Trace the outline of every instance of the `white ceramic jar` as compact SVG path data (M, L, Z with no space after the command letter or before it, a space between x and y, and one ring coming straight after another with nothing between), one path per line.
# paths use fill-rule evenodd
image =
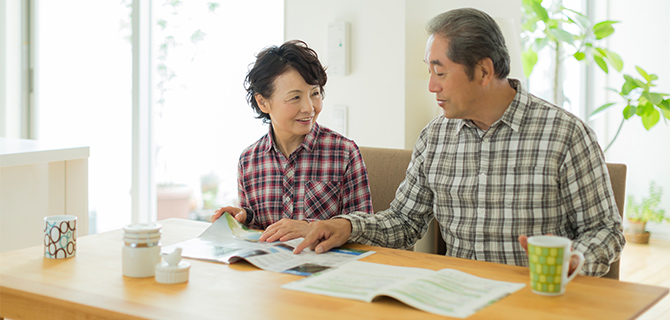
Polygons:
M122 257L122 271L124 276L137 278L148 277L153 277L155 274L155 265L161 261L161 248L160 244L161 232L161 225L156 223L151 223L147 224L132 224L123 228L124 232L123 238L124 242Z

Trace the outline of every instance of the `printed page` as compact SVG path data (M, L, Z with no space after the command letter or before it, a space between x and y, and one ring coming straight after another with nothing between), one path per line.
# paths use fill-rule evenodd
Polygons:
M392 297L418 309L445 316L465 318L473 314L482 308L524 287L526 284L497 281L478 277L453 269L443 269L430 275L401 282L385 291L385 295Z
M382 292L399 282L406 279L435 273L435 271L419 268L400 267L366 262L354 261L335 269L315 274L309 277L283 285L281 288L336 297L353 299L370 302Z
M375 252L371 251L337 248L321 254L317 254L307 249L299 254L292 254L293 249L304 239L300 238L285 242L279 242L267 243L258 241L258 231L249 229L241 225L227 213L217 220L197 238L163 247L162 254L168 254L178 247L182 248L182 257L219 262L229 264L243 259L264 270L287 273L305 276L350 262L372 254Z

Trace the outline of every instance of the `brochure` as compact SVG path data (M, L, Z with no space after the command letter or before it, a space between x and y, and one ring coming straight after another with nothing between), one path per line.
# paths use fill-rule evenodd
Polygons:
M290 241L267 243L258 241L261 231L251 230L237 221L229 214L225 213L222 217L218 219L197 238L163 247L162 254L168 254L178 247L182 249L182 257L230 264L243 259L257 267L265 270L305 276L331 268L337 267L347 263L375 253L374 251L370 251L341 248L336 248L321 254L317 254L307 249L299 254L293 254L293 249L301 242L302 238L295 239Z
M415 308L435 314L452 317L465 318L492 303L524 287L526 284L497 281L474 276L454 269L444 269L437 271L421 268L403 267L372 263L366 262L354 261L338 268L318 273L306 278L283 285L282 288L336 297L354 299L369 302L380 296L388 296Z

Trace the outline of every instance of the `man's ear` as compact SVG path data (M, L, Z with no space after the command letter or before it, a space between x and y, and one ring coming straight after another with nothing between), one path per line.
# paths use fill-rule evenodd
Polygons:
M480 73L476 72L475 74L480 78L476 80L480 80L482 85L487 85L495 76L495 72L492 60L487 57L482 59L477 63L476 68Z
M260 94L256 94L254 97L260 110L265 113L269 113L269 109L267 105L267 100Z

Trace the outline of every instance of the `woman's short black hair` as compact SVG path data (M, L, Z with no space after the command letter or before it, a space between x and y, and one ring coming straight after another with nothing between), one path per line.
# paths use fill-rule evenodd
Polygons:
M247 74L244 83L245 88L247 92L247 101L257 115L256 118L262 119L266 123L270 123L270 116L262 111L257 104L255 97L258 94L266 98L270 98L274 92L274 80L279 76L291 69L295 70L302 76L306 83L319 86L322 97L324 93L324 87L327 81L327 77L325 69L321 64L315 51L307 46L305 42L298 40L286 41L282 46L272 46L265 49L256 56L256 60L253 66Z

